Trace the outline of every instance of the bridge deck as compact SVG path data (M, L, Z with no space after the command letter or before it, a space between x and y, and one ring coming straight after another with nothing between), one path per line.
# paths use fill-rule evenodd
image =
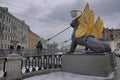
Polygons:
M48 75L51 75L51 78L50 79L47 78L47 80L51 80L51 78L54 78L54 79L52 79L52 80L56 80L56 76L61 79L57 79L57 80L64 80L63 78L66 78L67 79L69 77L69 80L78 80L81 79L81 80L87 80L88 77L88 80L93 80L93 77L94 79L96 78L96 80L100 78L103 78L103 77L96 77L96 76L79 75L79 74L73 74L73 73L65 73L65 72L52 72L53 73L45 74L45 75L32 76L34 77L27 78L23 80L33 80L34 79L34 80L37 80L36 78L39 78L39 80L43 80L43 77L42 76L44 76L47 77ZM120 80L120 58L119 57L116 57L116 60L117 60L117 69L115 73L115 80ZM2 77L3 74L3 71L2 70L0 70L0 77ZM76 77L80 79L77 79L75 78ZM72 76L71 78L70 76ZM63 74L65 74L63 75ZM2 59L3 59L3 58ZM62 74L62 75L61 74ZM61 75L61 76L60 76ZM49 76L50 77L50 76ZM102 79L101 80L102 80Z
M23 79L26 80L34 80L32 79L37 80L37 79L41 80L45 79L46 80L46 76L47 78L47 80L65 80L65 79L68 80L94 80L92 79L99 80L111 80L113 79L109 79L112 78L114 75L114 74L113 74L106 78L107 77L90 76L77 74L70 73L64 72L53 72L51 73L42 75L34 76L29 78ZM117 61L117 65L118 67L115 73L115 77L115 79L113 80L119 80L120 80L120 58L117 57L116 59ZM49 79L48 78L49 76Z
M77 74L65 72L53 72L51 73L45 74L43 75L35 76L28 78L22 80L109 80L107 78L94 76L90 76Z

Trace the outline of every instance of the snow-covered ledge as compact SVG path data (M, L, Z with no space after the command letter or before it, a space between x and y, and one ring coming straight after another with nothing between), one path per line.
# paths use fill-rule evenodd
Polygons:
M89 75L96 76L107 77L113 72L113 68L115 68L115 59L112 53L108 54L110 53L107 53L103 54L69 54L63 55L63 66L62 70L66 72L78 73L84 75Z

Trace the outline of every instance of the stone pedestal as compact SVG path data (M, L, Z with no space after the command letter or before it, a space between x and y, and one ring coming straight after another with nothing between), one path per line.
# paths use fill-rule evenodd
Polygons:
M22 78L21 71L21 59L22 59L18 54L12 53L14 54L10 54L7 58L6 69L7 76L6 79L9 80L18 80Z
M115 53L112 52L109 54L110 58L110 63L113 70L116 68L117 64L116 58L115 57Z
M70 55L63 55L63 66L62 70L67 72L78 73L84 75L100 76L104 77L108 77L109 75L112 71L112 67L116 67L114 66L110 66L114 64L113 56L110 54L72 54Z

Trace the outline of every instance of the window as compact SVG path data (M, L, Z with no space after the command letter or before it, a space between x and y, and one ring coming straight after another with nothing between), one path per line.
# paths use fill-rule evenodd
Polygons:
M11 21L13 25L13 20L11 20Z
M10 17L9 19L9 24L10 22Z
M0 18L2 18L2 14L0 12Z
M4 44L2 44L2 49L4 49Z
M8 42L8 35L6 35L6 39Z
M4 41L4 35L3 33L2 38Z
M7 40L7 35L5 35L5 40Z
M5 43L5 48L3 49L6 49L6 45Z
M3 19L5 19L5 15L3 15Z
M8 28L9 33L10 32L10 28Z
M6 49L9 49L9 45L8 43L8 48Z
M4 35L4 40L6 40L6 35Z
M3 29L4 31L5 26L3 23L2 31Z
M120 31L118 31L118 34L120 34ZM120 35L119 35L120 36Z
M7 30L7 25L6 27L6 32Z
M6 34L6 40L8 40L8 36Z
M2 29L1 26L1 22L0 25L0 29Z
M10 28L10 33L11 31L11 26Z
M8 16L6 19L7 23L8 21Z

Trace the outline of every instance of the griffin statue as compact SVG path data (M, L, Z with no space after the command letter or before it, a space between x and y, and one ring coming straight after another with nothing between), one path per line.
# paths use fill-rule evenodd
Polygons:
M72 40L71 47L69 52L66 52L69 54L74 52L77 45L80 45L85 46L85 50L92 51L96 52L94 53L99 53L110 52L111 50L110 45L104 41L102 40L100 39L102 39L102 35L104 28L103 24L103 20L101 20L100 15L97 19L95 23L94 20L94 12L89 8L89 4L87 3L85 7L83 12L82 12L79 10L73 10L71 11L71 15L73 19L72 23L70 25L73 29ZM79 16L78 13L81 13Z

